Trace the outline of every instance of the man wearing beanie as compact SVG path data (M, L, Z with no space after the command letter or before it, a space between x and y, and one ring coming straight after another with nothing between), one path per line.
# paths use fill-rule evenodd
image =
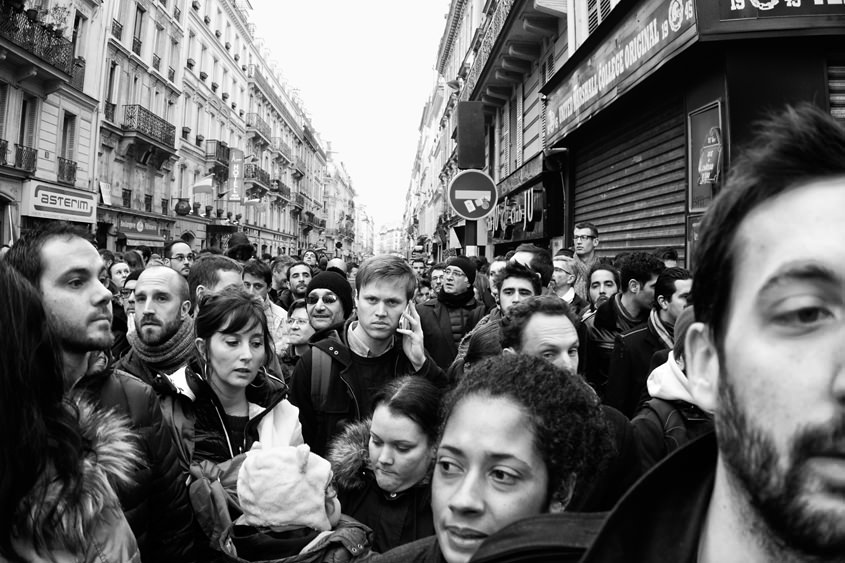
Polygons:
M322 333L329 336L321 339L315 333L310 349L299 359L291 378L289 400L298 407L304 440L317 455L325 456L329 442L347 423L368 418L372 413L370 399L378 389L393 379L408 375L424 377L436 385L446 386L445 374L426 353L419 317L412 301L416 286L416 275L403 258L387 255L371 257L362 264L356 277L357 315L350 315L352 308L351 289L346 279L333 272L323 272L314 277L310 285L306 307L314 327L332 322L321 316L321 310L334 310L334 318L350 318L345 324L331 325Z
M306 308L311 326L315 329L315 334L311 337L311 342L317 342L329 337L339 340L338 335L344 324L353 312L353 300L351 287L345 277L335 272L326 271L318 274L312 278L307 287L306 298Z
M419 307L419 312L424 338L425 347L437 365L442 369L447 369L457 355L458 347L464 335L473 329L486 312L484 304L476 300L473 289L476 273L476 268L472 261L464 256L450 258L446 265L443 284L435 299L430 300Z
M187 364L194 350L194 333L193 318L190 314L191 304L188 284L184 277L167 266L158 266L142 271L135 286L134 296L135 308L134 322L136 330L126 334L131 346L130 351L118 361L115 367L137 377L152 387L160 395L170 389L163 378Z

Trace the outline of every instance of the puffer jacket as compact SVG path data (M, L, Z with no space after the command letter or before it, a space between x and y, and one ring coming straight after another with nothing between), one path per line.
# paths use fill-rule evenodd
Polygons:
M176 447L161 412L159 401L153 389L135 377L109 367L104 354L92 355L87 373L74 384L69 391L93 402L100 408L112 409L128 418L132 429L138 437L136 442L143 462L134 469L128 481L116 484L116 491L125 515L137 540L142 560L148 562L171 561L190 562L195 560L193 536L193 516L185 485L186 475L180 467Z
M473 297L460 307L448 307L440 298L431 300L417 307L424 336L424 344L427 351L438 366L443 370L447 370L458 354L458 346L464 335L472 330L486 313L485 306Z
M330 444L328 458L332 465L335 486L343 513L359 521L373 530L373 549L380 553L434 534L433 519L431 508L431 492L430 481L432 465L426 477L419 483L402 492L390 494L380 489L370 466L368 447L370 432L370 419L349 424Z
M30 494L24 498L19 509L20 518L13 530L15 550L27 561L39 562L69 560L86 563L117 562L139 563L141 559L134 535L122 511L113 485L130 486L135 468L141 463L140 453L135 446L136 440L131 431L127 420L113 412L99 409L91 402L81 397L75 397L80 432L87 445L82 459L80 480L63 489L50 471L40 476ZM35 551L36 544L46 546L47 553ZM48 517L51 513L57 515L53 518Z

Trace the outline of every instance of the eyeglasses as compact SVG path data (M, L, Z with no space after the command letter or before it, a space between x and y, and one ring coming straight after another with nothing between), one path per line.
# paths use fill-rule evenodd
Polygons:
M462 270L458 269L447 269L445 270L444 271L444 277L466 277L466 275Z
M554 270L554 272L562 272L566 274L567 275L572 275L572 272L570 272L562 268L556 267L552 270Z
M195 254L191 253L187 255L179 254L174 255L170 258L173 260L182 261L194 261L196 257Z
M591 235L574 235L574 237L573 237L575 241L584 241L588 239L592 239L596 238L595 236Z
M297 326L306 325L310 322L307 318L291 318L287 319L287 325L293 325Z
M135 290L133 289L127 289L125 288L120 290L120 295L123 297L128 297L133 294Z
M338 296L332 293L328 293L321 296L314 294L309 294L306 298L306 303L310 305L316 305L321 299L325 305L330 305L335 303L339 300Z

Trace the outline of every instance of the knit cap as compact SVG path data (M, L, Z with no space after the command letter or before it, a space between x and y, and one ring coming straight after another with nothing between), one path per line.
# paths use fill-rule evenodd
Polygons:
M321 272L313 277L307 287L306 296L314 289L328 289L337 295L342 303L344 314L344 318L348 318L351 314L353 309L353 299L351 287L347 279L338 273L333 271Z
M476 268L473 262L468 258L461 256L451 258L447 263L447 266L453 266L462 270L467 277L470 285L474 284L476 273Z
M237 481L237 493L243 514L236 523L262 527L306 526L316 530L327 531L332 527L326 511L326 490L331 477L331 467L330 462L311 452L307 444L297 446L288 446L254 449L248 452L245 460L239 470Z

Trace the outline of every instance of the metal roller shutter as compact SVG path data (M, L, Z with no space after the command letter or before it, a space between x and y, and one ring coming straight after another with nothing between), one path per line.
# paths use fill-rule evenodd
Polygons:
M831 56L828 62L828 73L829 95L831 115L845 124L845 55Z
M588 221L596 224L600 232L599 255L612 256L623 251L651 251L658 247L674 247L684 261L685 247L686 198L687 174L684 109L682 99L660 100L660 105L635 114L627 113L628 119L615 130L607 130L594 141L583 144L576 150L575 169L574 222Z

